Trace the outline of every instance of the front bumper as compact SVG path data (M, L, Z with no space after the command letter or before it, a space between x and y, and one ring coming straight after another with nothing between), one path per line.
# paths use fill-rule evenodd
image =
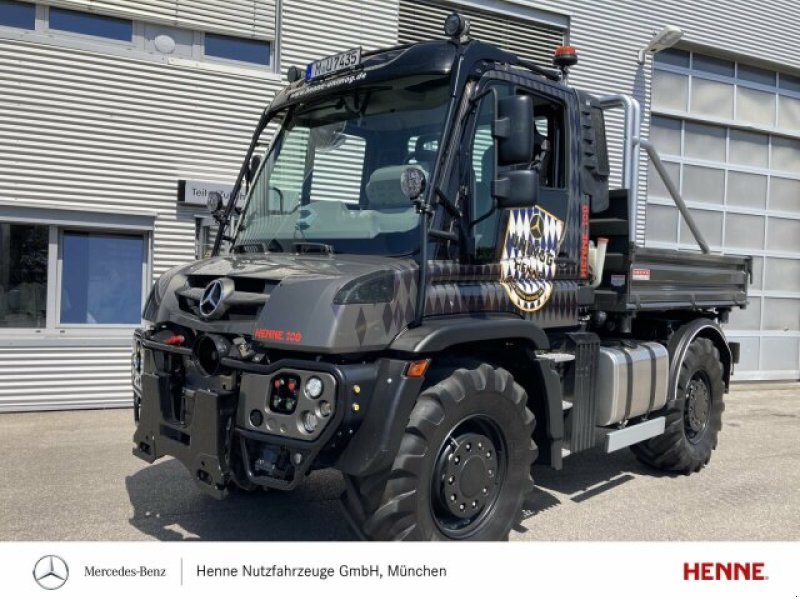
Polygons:
M368 402L376 377L376 365L339 365L301 360L280 360L267 364L255 364L224 358L225 375L196 379L193 353L189 348L169 346L149 339L146 334L138 333L136 339L142 346L141 374L134 378L134 414L137 426L134 436L133 454L150 463L164 456L173 456L185 466L202 490L218 498L224 497L233 483L242 487L263 486L281 489L293 489L314 468L333 465L338 455L359 428L362 418L362 409ZM310 372L323 373L335 382L335 399L332 413L317 436L312 439L294 439L281 433L281 427L266 432L266 421L259 431L247 418L253 407L253 381L268 382L284 372ZM263 389L263 404L267 402L267 392Z

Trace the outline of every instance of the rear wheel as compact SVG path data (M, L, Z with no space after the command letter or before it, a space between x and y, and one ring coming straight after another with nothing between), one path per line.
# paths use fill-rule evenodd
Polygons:
M458 369L441 382L422 393L413 409L394 463L387 473L362 479L348 478L345 504L368 538L384 540L505 540L519 517L522 503L533 486L530 468L536 457L536 447L531 438L535 424L533 414L526 408L526 394L507 371L483 364L473 370Z
M632 450L638 459L649 466L668 471L675 471L687 474L698 471L709 462L711 455L717 444L718 436L722 426L721 417L724 410L724 387L723 368L718 350L711 340L697 337L689 346L679 372L676 403L666 414L665 432L661 435L633 446Z

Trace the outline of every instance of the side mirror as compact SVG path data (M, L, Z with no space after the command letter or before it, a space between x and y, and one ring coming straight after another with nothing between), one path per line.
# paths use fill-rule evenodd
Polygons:
M539 193L539 172L532 170L519 170L506 172L502 177L493 182L492 195L497 199L497 207L501 209L522 208L531 207L537 204Z
M516 95L497 99L495 109L496 118L493 123L492 134L496 139L497 153L497 166L505 166L530 162L533 156L534 146L534 111L532 97L525 95Z

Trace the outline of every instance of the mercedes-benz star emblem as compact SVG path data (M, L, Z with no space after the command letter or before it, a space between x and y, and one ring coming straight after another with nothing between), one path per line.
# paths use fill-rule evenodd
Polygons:
M544 226L542 218L540 214L535 214L531 222L530 229L531 234L534 239L540 239L544 234Z
M66 582L69 576L69 569L65 561L61 558L55 555L46 555L38 560L35 565L33 571L33 575L34 579L39 586L48 590L54 590L63 586Z
M225 300L233 292L233 282L229 279L217 279L210 282L204 290L199 303L199 311L203 317L209 319L219 317L226 310Z

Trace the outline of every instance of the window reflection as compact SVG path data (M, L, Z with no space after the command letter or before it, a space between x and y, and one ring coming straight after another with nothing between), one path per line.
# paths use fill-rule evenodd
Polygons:
M46 321L48 255L48 226L0 223L0 328L38 328L45 327Z

